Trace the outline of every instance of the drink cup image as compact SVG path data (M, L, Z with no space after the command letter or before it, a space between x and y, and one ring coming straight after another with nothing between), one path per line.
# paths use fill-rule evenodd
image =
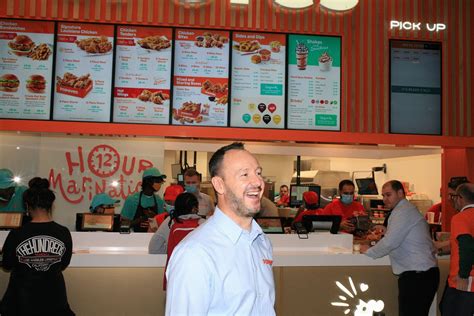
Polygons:
M332 58L327 54L329 53L325 52L319 57L319 65L320 71L325 72L327 72L331 70L332 64Z
M308 52L308 48L303 43L299 43L299 41L296 48L296 56L297 66L299 70L305 70L307 65Z

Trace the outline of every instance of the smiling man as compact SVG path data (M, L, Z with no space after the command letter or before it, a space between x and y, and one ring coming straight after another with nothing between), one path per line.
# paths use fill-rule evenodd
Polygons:
M216 151L210 160L209 165L212 183L217 195L218 202L214 215L182 241L174 251L169 263L167 271L168 286L166 304L166 315L275 315L274 307L275 293L272 266L273 260L271 243L253 218L260 210L260 201L263 194L264 182L262 176L262 169L257 161L244 147L242 143L233 143Z

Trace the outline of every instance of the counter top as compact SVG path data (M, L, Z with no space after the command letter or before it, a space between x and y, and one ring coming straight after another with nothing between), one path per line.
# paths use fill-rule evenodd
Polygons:
M314 233L308 235L309 239L299 239L297 234L286 235L282 234L273 234L267 235L272 243L274 251L274 267L289 266L383 266L391 265L388 257L375 260L361 254L352 254L352 235L344 234ZM166 255L154 255L148 254L148 244L153 233L135 233L127 234L96 232L71 232L74 247L70 267L164 267L166 260ZM8 233L7 231L0 231L0 243L2 246Z

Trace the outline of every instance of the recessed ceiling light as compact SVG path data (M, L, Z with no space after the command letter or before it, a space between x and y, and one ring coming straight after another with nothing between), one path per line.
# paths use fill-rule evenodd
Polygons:
M357 4L358 4L359 0L320 0L320 5L325 8L329 10L340 11L345 11L353 9Z
M275 0L276 3L282 6L295 9L299 9L308 7L313 5L313 0Z

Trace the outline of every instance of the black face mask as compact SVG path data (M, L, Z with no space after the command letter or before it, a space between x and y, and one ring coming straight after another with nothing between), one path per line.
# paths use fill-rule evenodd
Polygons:
M15 192L15 187L9 187L11 188L1 189L0 190L0 203L3 202L9 202L12 198Z

